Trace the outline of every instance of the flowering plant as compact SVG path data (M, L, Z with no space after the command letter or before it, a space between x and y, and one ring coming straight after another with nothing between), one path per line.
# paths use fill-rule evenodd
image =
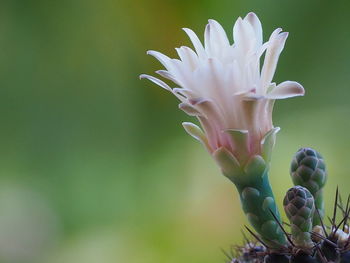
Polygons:
M285 45L288 34L279 28L273 31L268 41L263 43L261 22L254 13L250 13L243 19L239 17L233 28L234 44L231 44L225 32L219 23L210 19L205 29L204 46L195 33L189 29L184 29L192 42L194 49L184 46L176 49L180 59L172 59L157 51L147 51L162 63L166 70L155 71L158 75L175 83L178 87L173 88L158 78L143 73L140 77L151 81L170 92L180 100L179 108L189 115L197 117L201 127L189 122L183 123L185 130L192 136L203 144L218 164L223 174L233 182L237 188L244 213L257 234L246 228L260 242L237 249L240 253L237 259L229 256L231 262L350 262L350 237L347 222L350 211L350 197L345 209L341 206L344 217L340 224L335 223L338 194L337 190L331 233L329 235L323 223L324 210L323 189L328 176L322 156L316 151L310 148L302 148L296 153L291 165L291 177L295 186L288 190L283 202L285 211L290 223L291 234L287 233L281 220L268 178L268 174L271 154L279 128L273 126L272 113L275 100L304 95L304 87L295 81L285 81L277 85L273 80L279 57ZM339 229L342 223L344 228Z

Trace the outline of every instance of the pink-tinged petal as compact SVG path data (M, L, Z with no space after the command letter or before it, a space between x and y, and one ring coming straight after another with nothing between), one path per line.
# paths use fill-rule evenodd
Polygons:
M253 28L255 32L256 42L257 40L257 45L261 45L262 43L263 38L262 31L262 27L261 23L259 19L256 15L255 13L251 12L249 13L248 13L244 19L245 20L246 20L250 23Z
M296 82L292 81L286 81L281 83L268 93L266 97L270 99L283 99L298 96L302 96L306 93L302 85Z
M223 146L230 146L227 142L227 135L222 133L225 128L225 123L226 121L223 115L215 104L207 100L203 100L193 105L204 115L198 117L208 136L209 141L212 146L216 147L220 145Z
M246 91L240 91L233 94L232 96L237 97L241 97L246 100L255 99L257 99L256 93L256 89L254 87L253 89Z
M147 79L159 86L171 92L173 92L171 88L164 82L159 79L152 76L146 74L142 74L141 76L140 74L140 79Z
M271 82L273 78L277 65L279 57L284 47L288 34L287 32L281 33L279 35L280 29L276 29L272 34L268 43L270 43L269 44L267 48L263 66L261 76L262 81L261 83L263 88L267 88Z
M232 151L241 163L243 163L248 160L247 159L249 155L249 134L247 130L242 130L230 129L225 131L223 131L230 135L230 137L234 145L234 146Z
M210 120L208 118L201 116L197 116L197 117L200 122L201 126L203 129L208 139L208 143L209 143L211 149L215 149L218 147L219 143L219 135L217 131L216 130L215 124Z
M203 59L206 58L206 54L203 46L197 35L190 29L186 28L183 28L183 29L190 39L192 43L199 58Z
M213 118L214 116L220 118L219 110L216 105L212 100L200 98L196 98L198 99L190 99L189 102L198 109L211 119L214 121L216 120ZM209 117L208 114L213 115Z

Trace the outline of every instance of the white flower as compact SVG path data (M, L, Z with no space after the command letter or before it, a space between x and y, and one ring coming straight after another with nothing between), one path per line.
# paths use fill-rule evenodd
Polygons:
M247 157L255 155L262 155L264 136L270 132L275 133L277 129L273 130L272 117L272 110L275 99L281 99L304 95L304 89L299 83L292 81L286 81L277 85L272 82L279 56L284 47L288 34L279 28L274 31L266 43L262 42L262 27L258 18L254 13L250 13L243 19L239 17L233 28L233 34L234 44L230 44L227 36L221 25L214 20L210 20L205 29L204 46L192 30L185 28L184 30L192 41L195 50L185 46L176 49L180 59L172 59L156 51L148 51L148 53L158 59L167 70L155 71L161 76L172 81L180 87L171 89L166 83L155 77L143 74L140 78L146 78L174 94L181 102L178 106L189 115L196 116L199 120L204 132L197 126L191 123L183 123L185 130L204 144L210 153L214 154L219 149L224 149L232 154L240 161L246 161ZM265 54L262 67L260 63L260 59Z

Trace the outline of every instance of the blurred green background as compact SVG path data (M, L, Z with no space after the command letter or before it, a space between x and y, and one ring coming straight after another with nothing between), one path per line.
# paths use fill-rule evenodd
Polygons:
M282 127L272 161L271 180L280 205L284 193L291 185L288 173L291 156L300 146L311 146L322 152L327 162L330 176L326 191L326 205L330 214L336 184L345 196L349 191L350 69L350 4L344 1L288 0L226 0L222 1L204 0L151 0L147 1L107 0L71 0L51 1L0 0L0 263L7 263L120 263L139 263L178 262L203 263L223 262L224 257L220 249L242 241L241 228L247 223L240 209L236 191L231 183L220 174L219 170L201 145L185 134L180 123L192 119L177 109L176 98L147 81L137 79L140 73L151 73L162 66L144 53L151 48L175 57L174 47L190 44L181 27L190 27L201 36L208 18L214 18L220 22L231 36L234 20L250 11L256 12L263 23L265 40L276 27L281 27L290 34L275 77L275 81L296 80L303 84L307 93L305 97L276 102L274 124Z

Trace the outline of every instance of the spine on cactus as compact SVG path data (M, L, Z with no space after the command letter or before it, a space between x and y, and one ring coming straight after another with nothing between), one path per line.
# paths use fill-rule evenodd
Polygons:
M290 222L291 228L291 234L293 243L298 247L303 248L310 248L314 245L311 239L310 233L312 230L312 218L315 210L314 199L311 193L305 188L301 186L295 186L289 189L286 194L283 203L285 212Z
M291 163L290 174L294 185L299 185L304 187L308 189L313 196L315 201L315 207L319 213L315 212L313 216L313 226L320 225L324 215L324 205L323 188L327 180L327 174L324 160L322 156L315 150L311 148L302 148L297 151Z

